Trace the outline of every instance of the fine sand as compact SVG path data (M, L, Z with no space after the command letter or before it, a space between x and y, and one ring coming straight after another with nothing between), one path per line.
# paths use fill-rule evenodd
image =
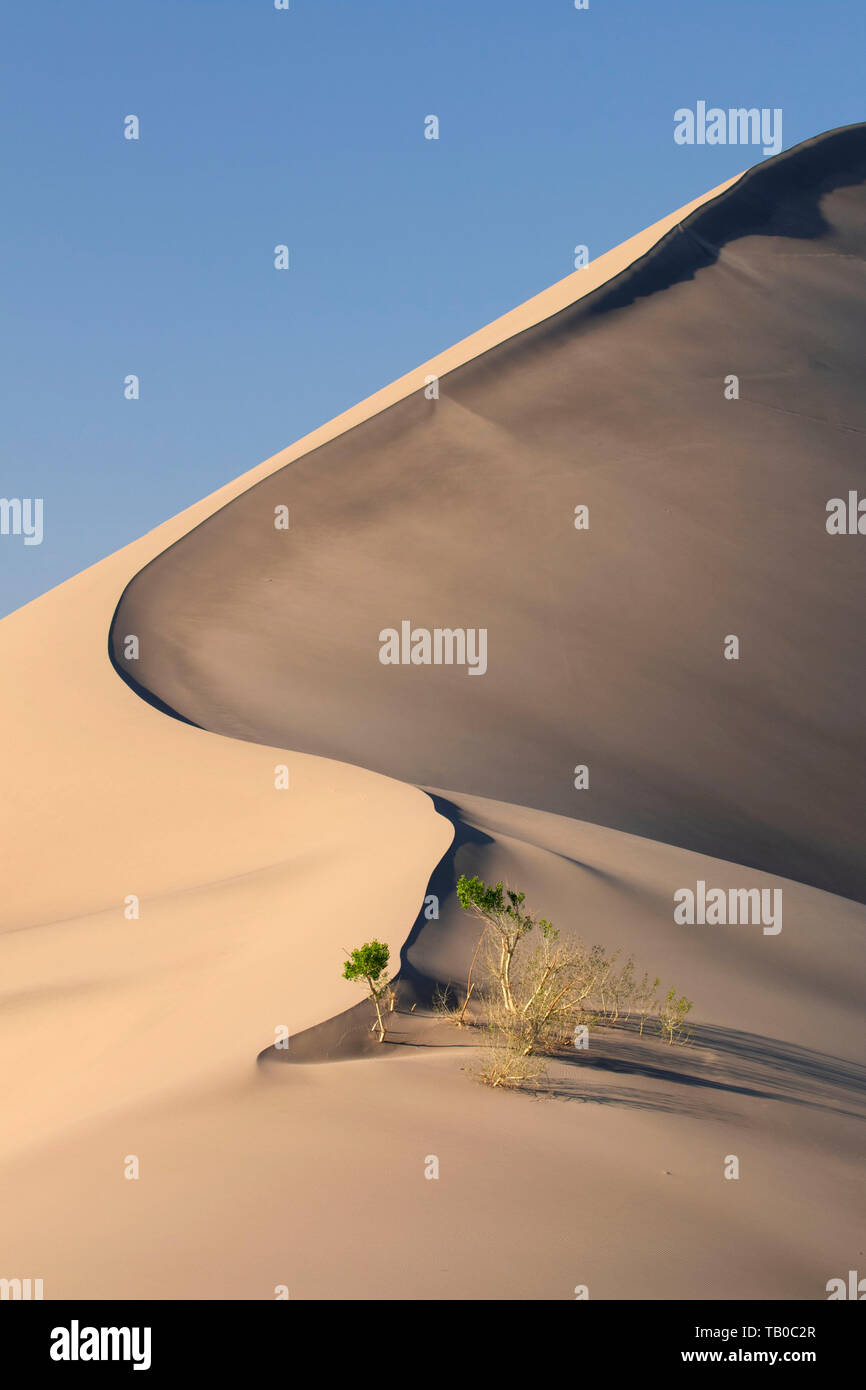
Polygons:
M826 535L825 501L863 485L866 127L855 127L812 140L680 210L179 516L0 623L7 871L0 917L4 1121L0 1138L0 1277L43 1278L46 1297L270 1298L284 1284L293 1298L557 1298L587 1284L591 1298L825 1298L826 1281L862 1264L863 1003L866 863L862 847L863 538ZM479 1039L430 1017L432 985L463 980L477 934L452 893L461 872L512 882L561 927L624 952L695 999L693 1042L675 1049L631 1026L595 1031L588 1052L558 1060L528 1095L486 1090L471 1079ZM486 627L489 670L381 665L377 633L405 619L420 627ZM701 879L714 887L782 889L783 931L675 924L671 895ZM391 1043L375 1045L359 991L340 978L344 950L375 936L388 942L402 973ZM726 635L741 636L740 662L722 658ZM290 508L291 530L274 530L275 506ZM575 765L589 765L589 789L573 789ZM576 505L589 506L589 530L574 530ZM723 382L739 376L739 400L725 400ZM740 1179L724 1180L728 1155L740 1159ZM128 1155L141 1161L138 1181L124 1179Z

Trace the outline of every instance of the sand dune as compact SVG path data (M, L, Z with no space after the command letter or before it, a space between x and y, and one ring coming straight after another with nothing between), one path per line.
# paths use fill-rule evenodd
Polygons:
M826 502L862 485L866 428L864 221L866 205L866 126L823 136L759 167L674 223L636 262L585 294L443 374L438 401L417 390L268 475L135 577L123 597L112 633L143 633L145 651L136 674L175 710L212 730L352 761L404 780L534 806L743 863L865 901L866 868L861 845L866 796L850 765L866 755L861 710L866 553L856 537L828 536ZM487 628L488 670L476 680L463 667L381 666L378 633L408 620L417 628ZM290 507L292 531L274 531L274 507ZM572 769L589 766L589 790L574 792ZM724 660L727 635L740 637L741 660ZM574 530L575 506L589 508L589 530ZM740 399L725 399L725 380L739 377Z
M589 1283L592 1298L816 1298L863 1253L855 1183L862 1144L864 867L860 786L863 564L857 538L826 535L825 501L858 486L862 470L865 126L821 136L690 204L137 542L0 623L7 749L4 837L11 873L0 916L4 1090L2 1275L44 1277L46 1297L270 1297L281 1283L296 1297L564 1298ZM676 1050L627 1030L599 1030L585 1059L557 1061L535 1097L488 1092L462 1075L473 1041L428 1017L432 982L463 979L476 934L451 892L460 871L514 882L561 925L625 950L696 998L694 1045ZM454 667L382 666L377 634L407 618L416 626L487 627L490 663L482 679ZM694 882L782 889L784 930L677 926L671 894ZM403 958L393 1044L371 1048L364 1006L339 975L343 950L375 934ZM725 634L742 636L741 661L723 661ZM279 1024L294 1035L288 1055L271 1047ZM722 1179L728 1153L741 1157L741 1181ZM573 789L574 764L590 765L590 789ZM127 1154L141 1157L141 1179L123 1180ZM291 790L274 789L274 766L289 765ZM440 897L438 920L419 911L427 891ZM275 506L290 507L291 530L274 530ZM590 529L574 530L575 505L589 506ZM740 376L740 399L723 398L728 374ZM123 916L128 894L141 897L140 919ZM440 1180L424 1180L428 1155L440 1158ZM141 641L138 661L123 655L130 633Z

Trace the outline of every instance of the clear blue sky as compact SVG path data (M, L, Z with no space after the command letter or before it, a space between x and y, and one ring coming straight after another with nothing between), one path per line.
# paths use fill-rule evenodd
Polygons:
M584 242L593 257L763 156L757 147L675 145L672 112L696 105L782 107L784 148L826 129L863 119L866 6L859 0L591 0L588 11L575 11L572 0L292 0L288 13L258 0L22 0L3 6L0 26L2 309L0 497L44 497L44 541L26 548L20 536L0 536L0 614L12 610L145 531L572 270L573 246ZM273 247L290 246L291 270L273 269ZM429 113L440 117L440 140L424 140L423 123ZM124 377L140 376L141 400L124 400ZM140 141L123 139L123 119L140 117Z

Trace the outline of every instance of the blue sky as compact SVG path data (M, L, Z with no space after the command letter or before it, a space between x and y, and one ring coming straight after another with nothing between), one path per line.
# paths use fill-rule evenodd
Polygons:
M44 540L37 546L0 534L0 613L7 613L152 527L429 357L570 272L575 244L587 244L592 258L763 156L759 147L675 145L672 113L695 104L783 108L783 148L824 130L863 119L865 8L860 0L726 0L592 0L586 12L565 0L296 0L287 13L264 0L32 0L4 7L0 28L2 335L0 339L0 497L44 497ZM140 117L140 141L123 139L124 117ZM290 247L291 269L274 270L274 246ZM140 400L124 399L124 378L140 377ZM440 140L424 139L424 117L439 117Z

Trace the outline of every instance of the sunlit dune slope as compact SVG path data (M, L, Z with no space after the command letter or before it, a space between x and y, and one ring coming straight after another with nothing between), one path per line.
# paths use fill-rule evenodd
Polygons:
M243 484L242 480L7 618L0 624L1 706L5 730L3 818L4 888L0 912L0 1043L9 1064L4 1070L3 1148L24 1145L101 1110L249 1064L281 1025L294 1032L346 1007L351 990L339 977L344 948L374 931L397 955L430 873L452 831L421 792L353 767L219 737L169 718L140 699L117 676L108 657L107 633L118 595L134 572ZM383 877L383 853L399 838L400 852ZM275 788L278 765L288 767L289 790ZM129 894L140 899L139 918L127 917Z

